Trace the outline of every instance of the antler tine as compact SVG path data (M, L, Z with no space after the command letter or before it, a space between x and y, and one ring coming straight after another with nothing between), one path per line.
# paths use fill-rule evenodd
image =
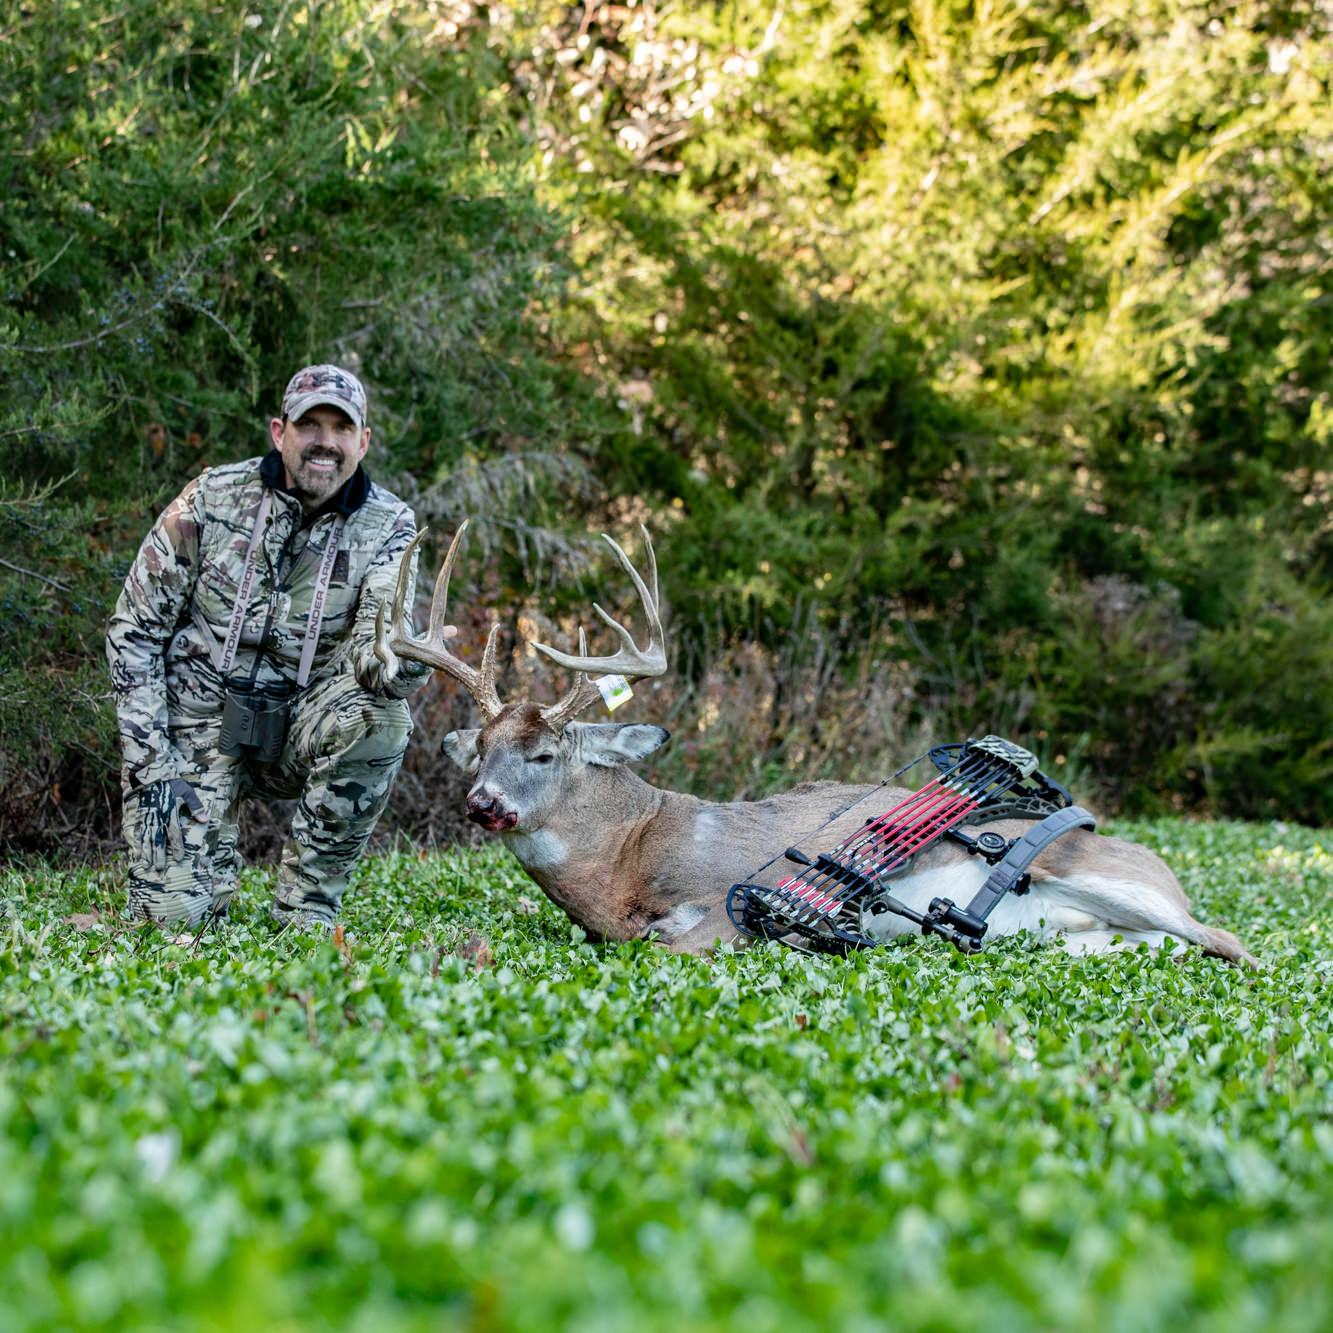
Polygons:
M600 697L600 692L586 672L575 672L575 679L570 689L558 703L541 710L542 717L555 731L560 732L565 725ZM587 643L584 628L579 626L579 643L580 655L586 655Z
M659 610L655 556L646 528L641 528L648 556L649 575L652 585L650 590L621 547L607 535L602 535L634 583L648 620L649 638L647 646L642 650L638 648L629 632L594 602L594 609L602 619L620 637L621 647L614 655L593 657L568 654L544 644L533 642L532 646L557 664L575 671L624 674L628 679L643 679L663 675L668 667L665 638Z
M461 540L468 527L469 520L465 518L460 524L451 542L443 564L436 580L433 592L428 627L428 636L432 639L440 639L445 621L449 583L457 556L460 549Z
M648 576L652 604L655 610L660 610L660 604L657 567L654 551L646 525L640 524L640 530L643 538L647 560ZM637 585L640 581L637 575L622 552L617 548L622 564L628 568Z
M406 551L400 564L393 604L392 636L388 647L399 657L424 663L444 672L464 686L472 696L485 720L493 719L504 708L495 686L498 622L492 626L484 651L480 672L459 659L449 650L444 633L449 582L467 523L464 519L455 534L435 584L426 635L418 636L409 629L406 613L407 592L413 555L425 534L425 528L418 534Z
M586 634L580 626L578 655L568 654L534 641L532 646L553 661L577 673L573 686L562 700L542 713L547 722L558 730L601 695L588 673L621 674L631 681L663 675L667 668L665 638L660 616L656 563L647 529L641 527L647 554L647 583L639 574L621 547L610 536L602 535L632 580L647 616L649 631L648 645L641 650L628 631L595 602L594 609L606 625L615 631L620 640L620 650L609 656L587 656Z
M424 526L412 539L400 562L391 604L391 626L385 629L386 603L382 600L376 612L376 642L373 652L384 663L391 676L398 668L391 644L396 641L409 641L412 636L407 626L406 607L413 558L418 547L428 531Z
M406 627L406 605L411 574L412 561L417 549L427 534L428 528L423 526L412 540L404 554L399 566L392 604L392 627L395 635L406 638L410 634Z
M640 525L646 551L648 575L647 585L629 560L623 549L608 534L602 534L603 539L612 549L621 565L629 575L643 603L656 613L660 606L655 555L646 526ZM618 631L625 645L632 645L632 638L594 601L593 608L608 626Z
M495 714L503 708L495 684L497 661L497 649L500 626L498 620L491 627L483 652L479 682L480 688L487 698L494 700Z

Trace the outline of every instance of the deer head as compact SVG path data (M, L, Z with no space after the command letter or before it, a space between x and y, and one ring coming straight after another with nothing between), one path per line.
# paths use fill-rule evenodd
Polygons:
M412 557L426 530L419 534L403 557L393 603L391 628L386 626L383 605L378 615L376 652L393 675L399 657L425 663L447 674L467 688L482 715L482 727L448 733L441 750L467 773L477 776L467 798L468 818L491 831L534 834L554 815L580 799L571 779L583 770L611 768L648 755L667 739L669 732L650 724L576 723L578 715L603 697L594 676L621 675L629 682L663 675L667 668L655 559L648 532L644 528L647 579L642 578L619 545L607 535L603 537L634 584L648 622L647 644L641 649L627 630L595 602L592 609L620 640L619 650L607 656L588 656L585 632L579 627L579 653L572 655L535 641L531 646L575 674L570 690L557 703L544 707L527 700L504 704L495 686L497 623L491 627L478 670L459 659L446 644L453 629L445 624L449 582L467 521L456 532L435 585L427 631L419 637L409 628L406 603Z

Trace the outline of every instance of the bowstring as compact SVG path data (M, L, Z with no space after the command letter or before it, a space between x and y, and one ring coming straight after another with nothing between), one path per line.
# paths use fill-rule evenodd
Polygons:
M869 797L894 781L900 776L930 756L928 752L906 763L895 772L840 809L836 810L827 817L823 823L803 834L738 883L749 883L777 862L785 857L788 849L800 847L801 843L816 836L831 824L840 819Z

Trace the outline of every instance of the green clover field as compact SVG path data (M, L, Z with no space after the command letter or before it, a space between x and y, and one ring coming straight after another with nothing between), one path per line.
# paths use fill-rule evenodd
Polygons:
M191 946L116 926L117 871L0 871L0 1326L3 1330L747 1330L1321 1330L1333 1327L1332 853L1316 829L1165 821L1117 827L1157 848L1180 874L1203 920L1235 929L1266 965L1255 975L1197 955L1079 959L1009 940L972 959L923 938L841 961L764 947L711 959L677 958L652 945L595 946L547 903L501 850L369 858L349 895L344 939L275 936L264 917L271 871L249 871L230 924Z

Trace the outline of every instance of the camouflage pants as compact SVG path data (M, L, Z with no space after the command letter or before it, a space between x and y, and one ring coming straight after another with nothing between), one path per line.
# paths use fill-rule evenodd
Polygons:
M273 914L279 920L307 917L330 924L338 912L348 879L383 809L413 729L406 702L368 694L349 673L315 682L296 697L282 755L271 767L218 753L221 701L216 714L184 713L169 716L169 737L187 762L180 774L201 798L208 821L181 820L181 836L165 870L155 869L144 845L145 813L137 796L126 796L124 826L130 857L128 910L131 917L194 925L229 902L235 891L239 864L237 847L239 806L247 796L265 800L300 798L281 860Z

